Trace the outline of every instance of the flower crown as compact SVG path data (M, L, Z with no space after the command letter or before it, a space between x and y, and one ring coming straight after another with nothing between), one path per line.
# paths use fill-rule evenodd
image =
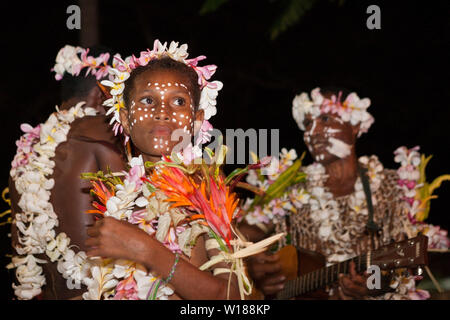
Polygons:
M114 56L113 67L108 70L113 79L101 81L101 84L111 88L110 94L113 96L104 102L104 105L110 107L106 115L114 114L109 124L114 124L113 129L116 135L118 131L123 132L119 114L120 110L125 107L123 93L125 86L125 82L129 77L131 72L135 69L141 66L146 66L150 61L167 57L183 63L192 68L198 74L198 84L201 89L199 108L204 110L204 119L207 120L216 114L216 98L223 85L221 81L208 81L216 71L217 67L216 65L197 66L199 61L206 59L203 55L192 59L188 59L187 44L184 44L178 47L178 42L171 41L169 48L166 41L163 45L159 40L155 40L153 50L142 51L139 57L130 56L123 60L119 54Z
M110 57L109 53L101 53L98 57L88 56L89 48L85 49L81 47L75 47L67 45L62 48L59 51L56 58L56 65L50 70L55 72L55 79L59 81L63 78L64 73L68 73L74 76L78 76L83 68L87 68L85 76L90 74L95 75L97 80L99 80L107 75L110 67L107 63Z
M312 102L305 91L294 98L292 109L293 116L298 125L301 130L305 130L304 124L303 124L306 114L310 114L313 119L324 113L329 113L336 114L345 122L350 122L353 126L360 124L358 133L358 137L362 134L368 131L374 120L373 116L365 110L370 106L370 99L368 98L360 99L356 93L350 93L342 103L341 100L341 91L337 98L334 94L330 99L324 97L320 92L320 88L315 88L311 93Z

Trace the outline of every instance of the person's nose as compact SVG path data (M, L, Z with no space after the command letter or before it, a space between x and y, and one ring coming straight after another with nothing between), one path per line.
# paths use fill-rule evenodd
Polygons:
M170 119L168 107L163 104L160 104L159 107L156 108L155 116L155 120L159 121L170 122Z

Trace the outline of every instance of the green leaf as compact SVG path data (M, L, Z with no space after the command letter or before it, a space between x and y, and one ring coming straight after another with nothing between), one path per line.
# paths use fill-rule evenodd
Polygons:
M272 26L270 30L270 35L271 41L278 37L281 33L285 32L287 29L295 24L304 16L306 12L310 10L317 1L318 0L290 0L284 9L281 15L277 18L275 22Z
M203 15L216 11L222 6L229 1L227 0L206 0L203 4L201 9L200 10L199 14L202 15Z
M210 237L213 237L218 243L220 247L221 251L228 252L229 252L228 248L224 243L221 238L217 235L210 229L209 232Z

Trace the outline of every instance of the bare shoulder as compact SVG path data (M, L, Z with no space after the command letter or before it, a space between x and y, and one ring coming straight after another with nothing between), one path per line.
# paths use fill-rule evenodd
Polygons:
M94 140L103 141L107 141L113 143L117 142L117 139L112 131L112 127L109 125L108 118L103 115L98 115L94 116L87 116L80 119L75 120L71 125L71 129L68 136L70 138L86 138Z

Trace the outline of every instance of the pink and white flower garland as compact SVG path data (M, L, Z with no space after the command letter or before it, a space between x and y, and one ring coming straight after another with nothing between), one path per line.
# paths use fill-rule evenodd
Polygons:
M63 78L65 72L73 76L78 76L83 68L87 68L85 76L90 74L95 75L97 80L99 80L106 76L110 67L107 63L109 59L109 53L100 54L98 57L88 56L89 50L77 46L77 47L66 45L58 52L55 65L51 70L55 72L55 79L59 81Z
M292 110L293 116L300 129L304 131L305 128L303 123L306 115L310 115L314 119L320 115L326 113L330 113L338 115L344 122L350 122L352 126L360 125L358 133L358 137L362 134L368 131L375 119L367 112L367 109L371 103L369 98L360 99L356 93L350 93L342 103L341 100L341 96L336 97L334 94L330 99L325 98L320 92L320 88L316 88L311 91L311 100L305 91L293 99Z
M123 133L123 129L121 125L119 113L121 109L125 107L123 96L123 91L125 87L125 82L129 77L131 72L135 69L141 66L146 66L151 60L169 57L175 60L183 63L194 69L198 76L198 84L201 89L199 108L204 110L204 123L200 126L204 129L210 124L206 121L216 114L217 110L216 105L216 99L219 91L222 89L223 85L221 81L208 81L218 68L214 65L198 66L198 62L205 59L205 56L200 56L192 59L188 59L187 44L184 44L178 47L178 42L172 41L168 48L166 43L162 44L159 40L155 40L153 49L141 52L139 57L131 56L124 59L118 54L114 56L113 67L108 70L112 79L102 81L102 84L111 88L110 92L112 97L104 102L104 105L110 107L106 115L114 114L109 124L113 124L113 129L115 133ZM198 151L195 144L193 147L194 151Z
M58 226L58 219L50 202L51 191L54 185L54 180L50 178L53 173L55 163L52 159L55 155L55 151L58 145L66 140L72 122L83 117L96 115L96 110L92 108L83 108L84 102L81 102L68 110L58 110L51 114L46 122L34 128L24 123L21 128L25 133L17 143L18 151L13 161L10 173L20 198L18 205L22 212L15 213L15 221L18 231L18 244L15 249L19 256L12 257L12 262L7 268L16 268L16 275L19 285L12 284L16 295L19 299L30 299L41 293L41 287L46 283L41 264L48 262L34 256L45 252L52 262L57 261L63 255L72 252L69 247L70 239L63 233L56 235L54 228ZM74 253L71 258L78 259Z
M399 178L398 182L399 188L403 191L406 204L407 214L410 224L408 225L410 229L411 235L415 235L419 232L421 232L429 238L428 247L431 249L450 249L450 240L448 237L448 232L442 229L438 226L427 224L421 221L417 217L421 209L422 200L417 196L418 189L422 187L422 184L419 184L420 174L419 166L421 163L421 159L419 151L420 147L419 146L409 149L404 146L395 149L395 162L402 164L397 171Z

